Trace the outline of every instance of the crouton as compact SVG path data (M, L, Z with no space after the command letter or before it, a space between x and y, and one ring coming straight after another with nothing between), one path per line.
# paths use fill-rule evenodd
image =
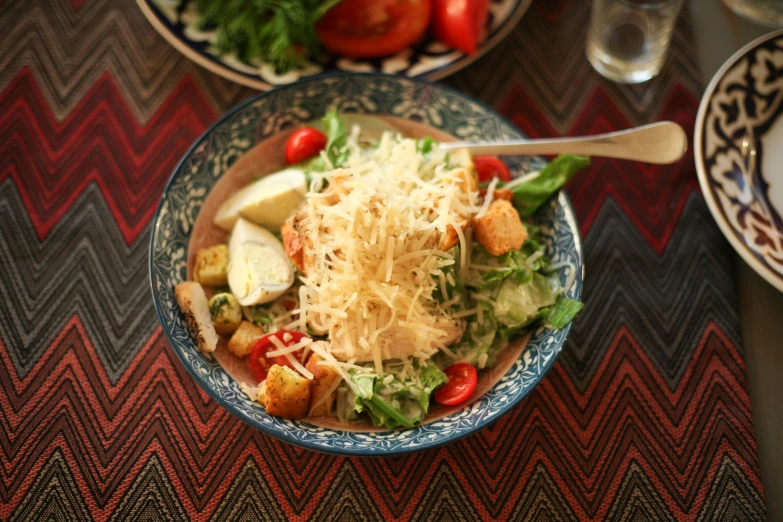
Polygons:
M212 247L199 250L197 254L194 276L196 280L203 285L212 286L222 286L227 285L228 267L229 253L228 246L224 244L220 244Z
M253 346L259 339L265 335L264 329L246 320L242 320L238 327L234 332L227 344L227 349L233 354L239 357L244 357L249 354Z
M507 189L493 189L493 200L503 200L512 201L513 197L512 191ZM479 190L479 194L481 198L485 198L487 194L487 189L485 188Z
M266 392L266 386L267 380L263 380L258 390L257 397L257 401L263 406L266 408L267 403Z
M304 418L307 414L310 397L310 385L308 379L300 375L294 370L290 368L274 364L271 368L262 389L264 397L262 402L268 414L292 420Z
M446 233L443 238L441 242L441 248L443 251L447 251L459 244L459 236L456 230L453 226L449 225L446 230ZM463 219L465 220L461 220L461 228L463 234L467 228L468 223L467 219Z
M320 356L314 353L310 356L305 368L313 374L313 378L310 382L310 390L309 417L327 416L332 408L336 394L336 390L329 392L334 383L341 378L340 374L334 369L328 366L320 365L317 363L323 360Z
M473 218L473 236L482 246L489 253L496 256L521 248L527 236L527 232L516 210L508 200L500 199L492 202L484 215Z
M205 292L200 284L195 282L183 282L175 286L175 292L178 305L185 318L188 330L195 340L200 351L204 353L211 353L217 348L218 336L212 322L208 303Z
M299 216L296 214L285 221L281 228L282 242L286 253L300 272L304 273L304 257L303 252L304 244L298 230L298 222Z
M229 293L220 293L212 297L209 301L209 307L212 319L216 332L221 335L229 335L236 331L242 320L242 310L241 306L235 297Z

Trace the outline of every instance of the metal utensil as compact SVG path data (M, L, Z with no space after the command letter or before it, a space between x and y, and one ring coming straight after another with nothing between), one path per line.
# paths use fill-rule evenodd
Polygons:
M768 224L780 246L783 247L783 234L778 230L770 209L764 197L757 184L754 174L756 170L757 152L755 144L756 141L753 129L750 125L746 125L746 134L740 146L740 152L744 161L740 165L740 170L746 185L750 190L752 201L748 202L749 207L754 200Z
M529 140L516 140L501 142L474 143L468 142L449 142L440 144L442 149L449 150L465 148L473 155L519 155L576 154L638 161L656 164L671 164L682 158L688 149L687 135L679 124L669 121L664 121L626 130L592 136Z

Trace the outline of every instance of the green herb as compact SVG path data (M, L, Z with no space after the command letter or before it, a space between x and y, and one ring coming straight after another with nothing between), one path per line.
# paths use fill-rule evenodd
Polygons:
M257 309L252 311L252 317L254 322L263 326L270 327L273 325L273 321L271 317L267 315Z
M325 114L322 121L327 131L327 143L325 149L327 156L332 164L335 168L342 166L347 159L347 151L342 151L345 145L347 140L344 123L334 108Z
M315 22L340 0L197 0L197 4L201 17L199 26L216 30L217 37L214 45L218 54L223 55L232 53L236 54L239 60L247 62L256 59L262 59L271 63L278 71L283 72L304 64L308 58L316 59L320 57L320 45L315 29Z
M211 303L209 307L212 318L214 318L220 314L220 308L229 304L227 296L223 294L219 294L213 298Z
M590 158L583 156L561 155L541 169L538 176L524 183L519 184L512 187L513 203L520 215L524 217L532 215L537 209L559 190L579 171L590 165Z
M319 334L312 330L309 325L306 326L307 336L309 337L316 340L328 340L328 334Z
M334 108L324 115L322 122L327 134L327 142L324 151L331 164L331 168L320 154L298 165L305 173L307 185L309 189L314 177L312 173L324 172L344 165L348 157L348 151L344 150L347 139L344 123L337 112ZM327 188L325 183L321 190Z
M431 137L426 137L417 141L417 151L424 155L429 154L432 150L433 145L437 142Z

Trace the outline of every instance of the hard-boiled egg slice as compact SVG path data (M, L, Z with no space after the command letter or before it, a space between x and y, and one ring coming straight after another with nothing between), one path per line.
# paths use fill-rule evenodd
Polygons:
M228 282L232 292L242 306L249 306L266 303L275 299L287 291L294 282L294 268L287 256L280 241L268 231L240 217L234 226L229 243L229 257Z
M237 220L241 216L259 225L274 229L279 229L288 217L293 214L303 200L307 189L307 184L304 172L295 168L288 168L263 177L238 191L225 201L217 213L214 220L215 224L226 230L231 230Z

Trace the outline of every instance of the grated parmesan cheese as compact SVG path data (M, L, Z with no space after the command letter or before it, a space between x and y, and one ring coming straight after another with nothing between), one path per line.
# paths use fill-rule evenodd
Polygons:
M354 148L355 134L349 138L347 166L320 174L327 188L321 193L308 193L303 207L297 215L300 234L303 238L305 272L299 292L299 304L289 325L304 333L308 327L317 333L328 335L330 342L325 348L317 343L308 346L347 380L347 361L372 363L376 372L381 375L383 360L428 357L445 348L444 317L449 321L449 327L460 327L459 318L452 317L445 305L432 297L438 286L448 302L443 268L456 263L452 255L439 249L442 240L453 226L460 244L460 279L465 278L468 242L462 227L478 210L477 194L466 180L473 175L464 167L446 169L446 154L435 146L427 163L416 149L416 141L385 133L375 149ZM274 354L288 355L278 347ZM450 274L447 282L455 284Z
M475 217L480 217L484 215L488 209L494 198L494 192L499 180L496 176L490 182L487 188L483 203Z

